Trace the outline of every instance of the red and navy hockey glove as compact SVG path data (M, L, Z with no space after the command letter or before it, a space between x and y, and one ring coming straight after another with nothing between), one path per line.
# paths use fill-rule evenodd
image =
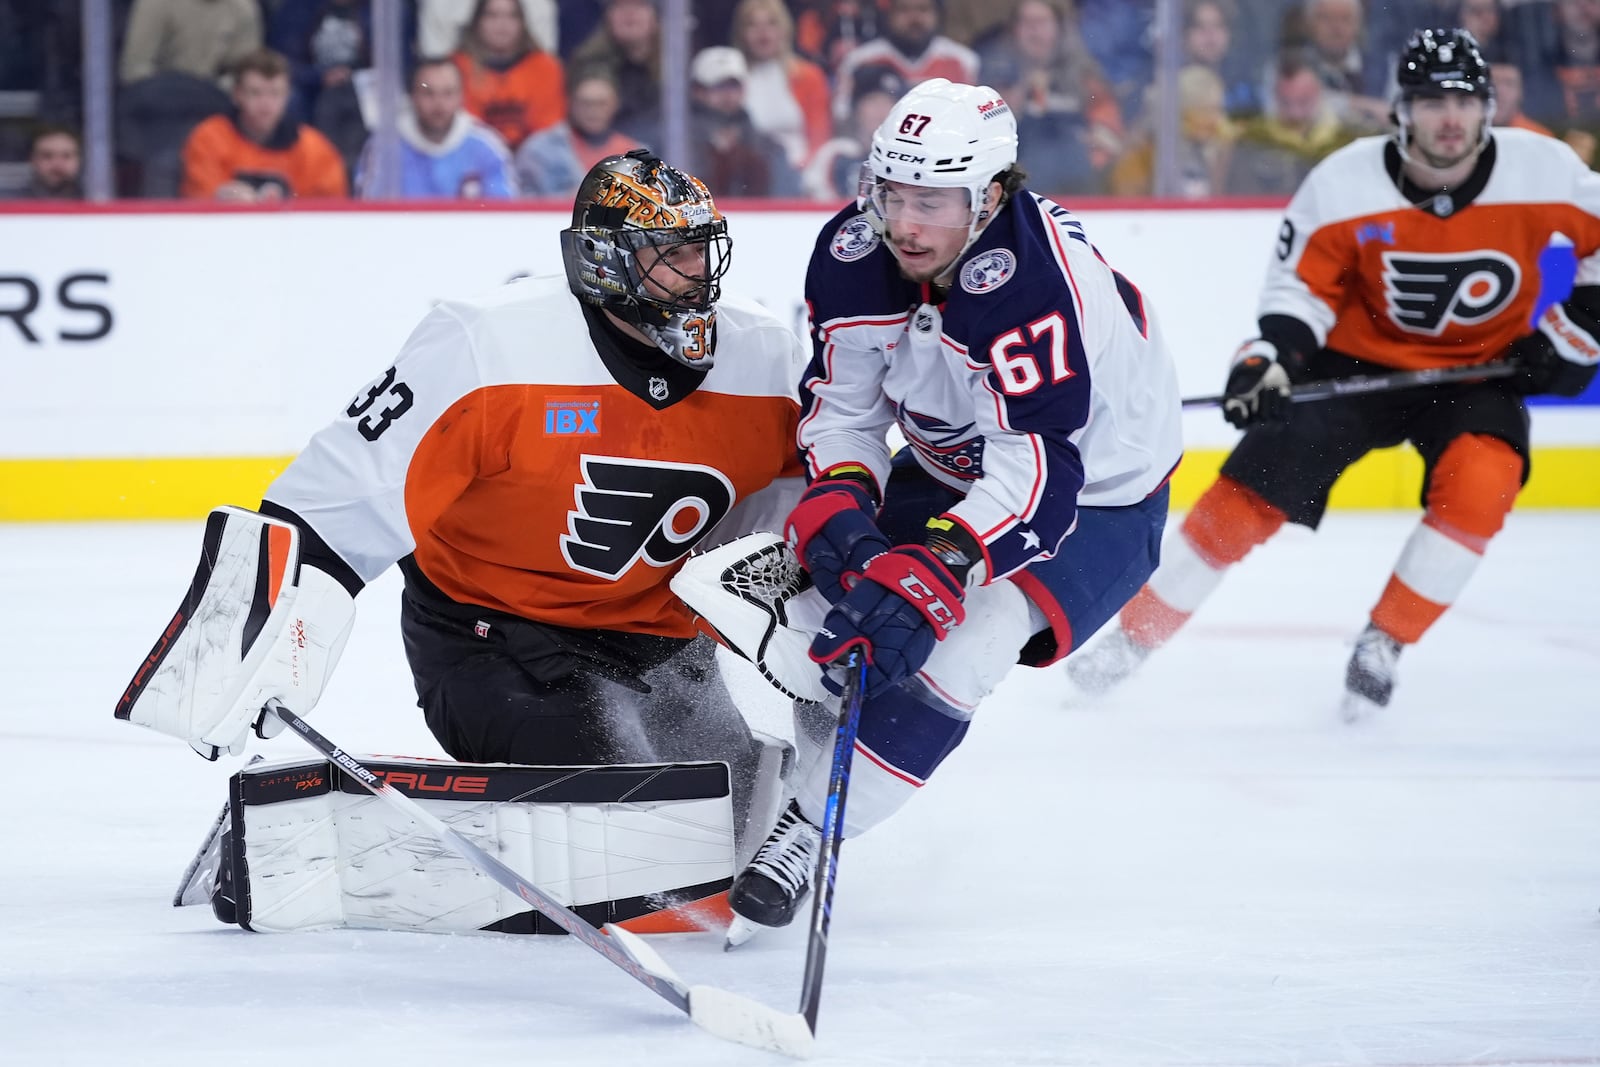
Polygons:
M785 522L784 533L812 580L830 604L838 604L856 584L870 561L892 547L875 522L877 503L870 474L862 467L847 467L834 470L808 487Z
M873 697L901 683L922 668L936 644L965 619L963 586L945 564L923 545L898 546L872 560L853 589L829 611L808 653L815 662L826 664L839 659L853 648L860 648L873 669L868 675L867 697ZM836 693L842 688L834 678L825 674L823 684Z

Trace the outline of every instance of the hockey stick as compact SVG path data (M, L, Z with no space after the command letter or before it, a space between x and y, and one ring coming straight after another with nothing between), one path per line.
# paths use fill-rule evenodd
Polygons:
M814 899L800 1001L800 1013L811 1034L815 1035L844 820L847 794L865 686L866 664L859 649L846 661L846 681L832 759L817 867L813 881Z
M364 766L360 761L338 747L275 699L265 707L310 745L382 801L410 817L497 882L680 1011L709 1032L726 1040L797 1057L809 1056L814 1035L800 1016L779 1012L753 1000L708 985L688 986L643 939L610 923L598 929L537 886L522 877Z
M1315 381L1293 387L1290 392L1290 400L1294 403L1319 401L1335 397L1394 391L1431 385L1478 381L1509 377L1520 369L1512 363L1491 362L1482 364L1436 368ZM1221 405L1227 399L1224 394L1186 398L1181 402L1184 409Z

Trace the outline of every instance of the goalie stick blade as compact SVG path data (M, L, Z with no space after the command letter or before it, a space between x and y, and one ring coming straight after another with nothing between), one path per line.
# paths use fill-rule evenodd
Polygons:
M778 1011L758 1002L712 986L698 985L689 990L690 1016L695 1023L713 1035L728 1041L801 1059L809 1057L814 1049L814 1034L802 1014Z

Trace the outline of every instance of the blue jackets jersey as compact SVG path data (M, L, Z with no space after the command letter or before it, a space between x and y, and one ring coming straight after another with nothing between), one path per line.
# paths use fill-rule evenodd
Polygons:
M965 254L946 297L901 276L892 253L854 206L843 210L823 228L806 276L814 355L803 379L799 438L812 477L842 463L862 463L885 485L890 463L889 430L897 426L924 471L965 496L945 516L965 525L984 547L991 582L1057 552L1074 527L1078 506L1113 507L1139 503L1162 485L1181 456L1181 414L1175 370L1151 311L1137 287L1106 264L1068 210L1024 190L1003 207Z

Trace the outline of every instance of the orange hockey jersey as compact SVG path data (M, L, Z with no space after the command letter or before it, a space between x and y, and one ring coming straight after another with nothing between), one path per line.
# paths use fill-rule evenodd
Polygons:
M347 170L338 152L322 133L309 126L280 127L280 142L266 147L246 138L228 115L215 115L201 122L191 133L182 149L183 173L181 196L188 198L211 198L226 182L241 181L258 189L268 185L277 186L284 197L344 197L348 195Z
M1570 241L1578 261L1577 284L1600 285L1600 175L1589 170L1563 142L1519 129L1495 129L1490 163L1455 192L1413 205L1390 174L1399 161L1389 137L1366 137L1329 156L1309 174L1290 204L1273 253L1258 310L1260 316L1287 315L1309 326L1318 344L1367 362L1402 369L1422 369L1486 361L1501 356L1508 343L1529 333L1541 290L1540 253L1553 241Z
M342 417L320 432L268 490L267 500L297 513L366 583L411 552L420 571L450 599L556 625L691 637L697 629L667 584L692 548L756 529L776 529L801 488L795 387L806 356L798 335L755 303L727 297L718 304L714 365L697 387L678 372L639 378L640 394L620 384L591 339L583 309L560 276L514 282L478 300L440 303L417 327L393 367L356 397Z
M546 52L533 52L503 72L485 66L462 52L453 57L462 75L464 108L497 131L513 151L532 133L555 124L566 117L566 98L562 62Z

